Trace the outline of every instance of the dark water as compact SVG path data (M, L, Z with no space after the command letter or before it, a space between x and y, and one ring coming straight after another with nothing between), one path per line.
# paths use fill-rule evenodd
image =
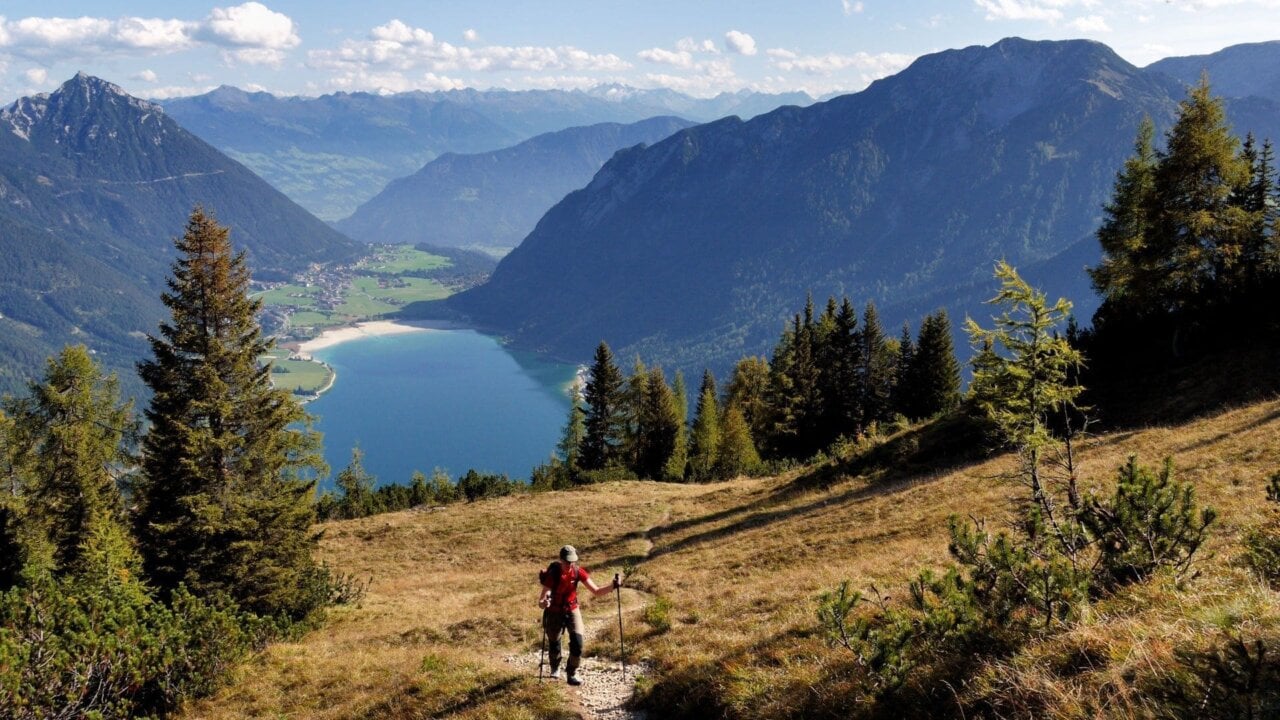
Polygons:
M434 467L445 469L455 480L468 469L504 473L523 480L534 466L547 460L558 439L568 411L567 385L574 379L575 367L508 350L491 337L469 330L436 330L424 332L358 339L318 351L314 354L334 367L338 375L334 388L306 407L318 420L315 427L324 434L325 456L331 467L331 479L348 464L352 447L357 444L364 453L364 468L378 478L379 484L408 482L414 469L430 475Z

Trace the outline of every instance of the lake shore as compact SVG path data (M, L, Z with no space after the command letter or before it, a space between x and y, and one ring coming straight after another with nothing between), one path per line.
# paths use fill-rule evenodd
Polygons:
M297 344L294 353L300 359L314 360L313 354L317 351L355 340L373 337L388 336L436 330L448 330L461 329L466 326L448 321L411 321L379 320L361 322L351 325L326 330L316 337Z

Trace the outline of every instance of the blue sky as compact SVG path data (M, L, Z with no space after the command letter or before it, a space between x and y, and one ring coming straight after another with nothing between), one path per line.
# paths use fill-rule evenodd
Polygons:
M774 2L711 0L566 0L538 1L458 0L267 0L260 2L173 0L3 0L0 4L0 101L51 89L80 69L106 78L145 98L200 93L223 83L282 94L314 95L339 90L393 91L463 87L578 88L613 82L648 88L664 87L702 96L747 88L768 91L805 90L815 95L862 89L872 80L896 72L918 56L943 49L990 43L1011 35L1037 39L1089 38L1102 41L1139 66L1166 56L1204 53L1242 42L1280 40L1280 0L789 0Z

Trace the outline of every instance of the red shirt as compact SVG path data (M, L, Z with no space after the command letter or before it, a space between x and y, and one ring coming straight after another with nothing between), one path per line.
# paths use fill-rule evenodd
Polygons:
M554 564L559 566L559 577L557 583L554 572L550 567L543 581L543 585L551 590L551 604L549 609L558 612L571 612L579 607L576 591L578 583L586 581L589 577L589 573L585 568L579 567L575 568L562 562L558 561Z

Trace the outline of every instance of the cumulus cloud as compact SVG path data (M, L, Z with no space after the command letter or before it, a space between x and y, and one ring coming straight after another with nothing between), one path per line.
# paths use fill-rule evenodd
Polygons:
M464 41L472 43L476 42L480 39L478 32L474 29L468 29L464 31L463 35Z
M24 76L27 81L34 85L43 85L46 81L48 77L48 73L46 69L42 68L32 68L24 71Z
M782 48L771 48L766 51L772 65L780 70L788 72L799 72L814 76L829 76L835 73L848 70L854 71L862 85L898 72L915 60L911 55L892 53L873 54L862 52L851 54L830 53L821 55L802 55L796 52Z
M843 11L846 16L861 13L864 11L864 5L862 1L841 0Z
M338 48L313 50L308 53L307 66L330 73L330 86L342 88L370 87L391 90L401 86L412 88L421 87L422 78L405 74L420 71L437 74L458 71L496 72L501 71L541 72L550 70L589 71L618 71L632 66L613 53L596 54L571 46L458 46L438 39L428 30L411 26L397 19L372 29L364 40L345 40Z
M1077 18L1069 23L1069 27L1081 32L1110 32L1111 28L1106 21L1101 15L1090 15Z
M705 39L699 42L690 37L686 37L677 41L676 46L679 51L691 53L719 54L719 50L714 41L710 39Z
M637 53L638 57L651 63L671 65L682 68L692 68L694 64L692 52L681 50L675 52L659 48L650 48Z
M145 69L131 76L131 79L137 80L149 83L153 83L157 82L158 78L157 74L153 70Z
M1091 9L1101 6L1101 0L974 0L975 5L984 12L986 20L1019 20L1042 21L1056 23L1064 19L1064 10L1071 8L1080 8ZM1280 0L1234 0L1248 2L1280 2ZM1101 18L1097 14L1079 20ZM1210 2L1223 0L1202 0ZM1073 28L1078 20L1071 23Z
M725 35L725 41L727 48L731 51L742 55L751 56L757 53L756 43L753 37L746 33L735 30L729 30Z
M114 19L91 17L66 18L58 17L29 17L13 20L0 17L0 49L13 55L34 58L62 58L85 57L107 54L165 54L202 46L219 47L228 61L256 64L279 64L287 51L302 43L292 19L257 2L247 2L240 5L214 8L205 19L197 21L169 18L122 17Z

